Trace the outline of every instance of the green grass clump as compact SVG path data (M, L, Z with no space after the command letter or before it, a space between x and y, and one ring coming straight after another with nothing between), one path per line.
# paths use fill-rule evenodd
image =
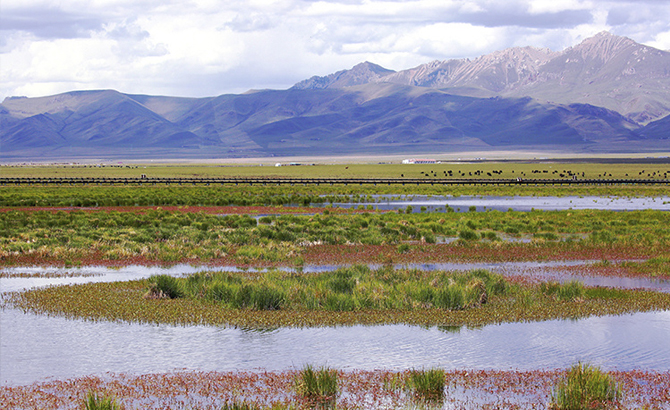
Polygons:
M89 392L85 401L84 406L84 410L122 410L123 408L115 399L98 395L97 393Z
M460 231L459 232L459 238L465 241L473 241L479 239L479 235L474 231L470 229L464 229Z
M540 283L540 288L541 292L548 296L556 298L557 300L566 301L578 300L584 298L587 292L585 287L581 282L573 280L562 284L555 282Z
M311 404L316 405L329 407L333 407L338 393L338 376L336 370L326 368L322 368L315 370L311 365L307 365L300 371L294 380L294 385L297 393Z
M580 362L572 367L569 371L567 377L559 382L554 389L552 396L551 409L560 410L575 410L598 409L605 409L614 407L622 395L621 389L613 378L599 369Z
M389 267L372 270L365 265L341 268L331 272L297 275L273 269L261 275L234 275L226 272L200 273L184 278L176 278L165 275L155 276L149 279L148 299L183 298L213 302L232 309L273 310L287 309L297 311L313 310L328 311L347 311L399 309L412 310L430 308L457 310L480 306L487 303L489 296L505 294L507 285L502 276L483 270L475 270L468 272L425 272L413 269L407 270L395 270Z
M163 274L150 277L150 286L146 296L149 298L167 298L172 299L179 298L184 296L184 292L180 283L177 278Z
M409 374L405 381L406 389L410 391L417 400L427 402L440 402L444 399L445 373L443 369L432 369L428 370L412 370Z
M232 403L228 403L224 404L221 408L221 410L260 410L260 407L257 406L253 404L249 404L245 402L234 402Z

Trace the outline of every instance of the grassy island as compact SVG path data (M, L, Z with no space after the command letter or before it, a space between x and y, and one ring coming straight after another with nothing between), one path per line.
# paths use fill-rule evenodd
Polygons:
M93 283L35 289L13 295L8 302L15 307L39 313L85 319L187 325L200 324L258 328L388 324L406 324L428 326L480 326L494 323L544 320L618 314L670 309L670 294L657 292L585 287L578 282L529 284L517 282L483 270L464 272L428 272L416 270L399 270L388 267L372 270L364 265L324 273L306 274L273 270L268 272L220 273L203 272L183 278L162 275L143 280L107 283Z

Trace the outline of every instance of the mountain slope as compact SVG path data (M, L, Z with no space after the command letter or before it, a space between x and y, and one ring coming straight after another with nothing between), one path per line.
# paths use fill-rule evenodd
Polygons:
M0 105L0 157L55 157L66 155L77 157L121 157L130 155L148 158L273 156L309 155L392 154L498 149L557 149L577 152L584 150L622 150L640 138L634 131L636 125L617 113L603 108L580 104L563 105L543 102L529 98L479 98L455 95L432 88L404 86L386 83L370 84L331 89L270 91L187 100L167 97L131 96L112 91L93 91L33 99L10 100ZM173 121L167 119L147 107L152 107ZM636 142L635 149L643 147Z
M162 147L179 147L192 144L207 144L212 142L176 126L165 118L129 97L116 91L107 90L64 93L56 96L31 99L7 99L2 105L4 109L2 116L9 127L3 129L3 147L28 148L39 146L61 146L91 148L98 148L107 146L116 148L161 146Z
M641 138L647 139L658 140L662 140L666 141L670 139L670 115L669 115L661 119L650 123L638 132ZM670 145L670 142L667 144Z
M443 89L455 94L478 97L528 97L565 104L580 103L604 107L618 112L641 125L670 114L670 52L659 50L639 44L630 39L603 32L584 41L578 45L559 52L529 47L515 48L499 51L474 59L436 61L403 71L385 73L378 69L378 76L369 76L369 82L381 82ZM349 86L345 82L323 81L310 88L333 88ZM349 72L336 72L338 78L347 77ZM309 88L311 82L300 82L300 88ZM361 80L367 77L357 77Z
M536 98L549 99L559 102L579 102L600 106L614 110L641 124L660 118L670 112L670 53L638 44L627 38L601 33L564 52L544 65L534 82L525 85L507 95L531 95Z

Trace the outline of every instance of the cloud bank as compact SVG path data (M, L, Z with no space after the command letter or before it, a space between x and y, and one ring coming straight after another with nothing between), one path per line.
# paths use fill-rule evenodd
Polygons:
M670 49L670 3L660 0L510 0L503 2L491 0L197 0L184 1L164 0L64 0L56 3L44 0L3 0L0 16L0 98L18 95L39 96L80 89L114 89L129 93L203 97L263 88L283 89L313 75L325 75L369 60L390 69L401 70L434 60L474 57L509 47L528 45L560 50L604 30L662 49Z

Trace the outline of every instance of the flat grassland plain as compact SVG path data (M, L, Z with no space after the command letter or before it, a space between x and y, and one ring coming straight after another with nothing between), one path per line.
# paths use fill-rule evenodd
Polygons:
M670 277L670 214L669 163L630 160L624 162L493 162L422 164L345 164L277 166L148 164L20 166L2 166L1 177L84 178L91 177L150 178L253 177L294 178L419 178L436 180L435 185L273 184L217 184L210 186L143 184L96 185L92 184L0 185L0 277L4 280L51 275L42 271L11 270L17 267L51 266L63 269L91 266L168 266L182 263L202 267L204 271L183 277L163 275L122 282L77 284L37 288L2 294L2 309L85 320L186 326L199 325L253 329L391 325L477 327L500 323L531 322L670 310L670 292L588 285L561 277L622 278L666 282ZM81 408L90 392L112 398L127 408L297 408L318 406L332 408L544 408L554 404L555 387L567 369L507 370L456 369L444 373L445 386L438 397L419 401L409 386L409 369L337 370L338 394L318 403L301 389L296 368L281 371L233 372L178 371L164 374L90 375L68 380L50 380L17 387L3 377L0 398L11 408ZM605 205L587 209L523 212L452 208L449 200L462 197L593 197L595 203L611 197L650 198L657 202L657 210L611 211ZM624 392L616 401L601 404L623 408L666 408L670 398L670 375L666 372L636 369L608 372ZM501 274L482 269L426 270L420 264L475 264L512 262L554 262L562 273L551 278L514 272ZM439 184L448 179L554 179L565 183L542 186ZM445 200L440 207L413 206L407 195ZM569 185L572 178L600 180L590 185ZM381 211L375 204L401 202L403 206ZM651 180L662 183L608 183L608 180Z

